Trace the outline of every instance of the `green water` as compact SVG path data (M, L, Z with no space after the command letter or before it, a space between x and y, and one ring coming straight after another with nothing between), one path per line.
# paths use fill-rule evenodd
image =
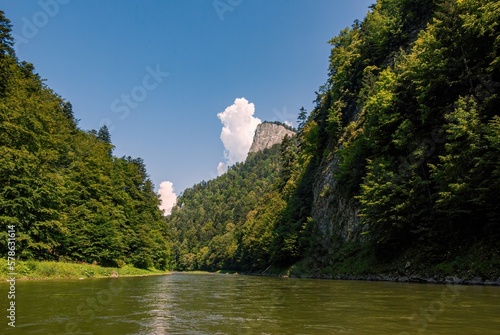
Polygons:
M165 276L108 279L16 282L16 328L7 327L7 283L0 283L3 310L1 334L80 334L113 335L136 334L305 334L394 334L398 335L417 334L500 334L500 287L486 287L404 284L394 283L267 278L232 275L188 274L174 274Z

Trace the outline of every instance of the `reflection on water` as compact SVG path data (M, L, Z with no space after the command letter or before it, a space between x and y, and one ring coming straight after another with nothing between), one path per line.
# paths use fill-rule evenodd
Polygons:
M17 312L16 329L8 329L6 320L0 328L8 330L8 334L96 334L111 335L134 334L325 334L394 334L398 335L423 334L500 334L500 287L478 287L347 281L336 281L253 277L233 275L191 274L173 274L165 276L86 280L17 282ZM1 295L6 296L8 285L0 283Z

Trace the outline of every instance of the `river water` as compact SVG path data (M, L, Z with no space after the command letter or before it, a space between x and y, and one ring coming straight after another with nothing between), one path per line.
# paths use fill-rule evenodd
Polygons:
M167 276L134 277L128 278L16 282L16 328L7 326L7 283L0 283L4 314L1 334L84 334L109 335L142 334L146 335L185 334L390 334L398 335L419 334L500 334L500 287L430 285L398 283L272 278L232 275L175 273Z

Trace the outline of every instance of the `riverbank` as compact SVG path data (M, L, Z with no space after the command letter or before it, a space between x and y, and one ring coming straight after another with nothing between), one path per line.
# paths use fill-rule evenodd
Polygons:
M362 275L339 275L327 276L329 275L318 276L296 275L292 274L288 277L297 278L324 279L339 280L370 281L400 282L413 283L436 284L472 285L500 286L500 278L496 279L486 279L479 277L466 278L455 275L454 276L438 277L412 276L403 276L384 274Z
M241 272L236 274L255 276L271 277L292 278L317 279L328 280L372 281L389 282L411 283L432 284L474 285L483 286L500 286L500 277L496 278L485 278L477 276L469 277L457 275L441 276L408 275L388 274L381 273L379 274L339 274L317 273L298 271L296 267L292 266L291 268L285 269L281 269L271 268L264 272Z
M16 261L14 271L9 271L7 261L3 258L0 262L0 279L5 280L10 278L9 273L13 272L16 273L16 280L32 280L55 279L75 279L98 278L124 277L127 276L138 276L161 275L166 274L169 272L153 269L139 269L132 266L126 265L120 268L104 267L96 265L80 263L55 262L45 261Z
M322 268L312 267L308 260L304 260L286 269L270 268L263 272L259 273L246 273L250 275L279 277L300 278L342 280L365 281L403 282L410 283L468 285L500 286L500 275L497 269L490 272L486 275L469 270L457 269L453 270L448 268L448 263L442 263L436 266L430 266L424 270L415 270L416 265L408 262L400 266L394 263L368 268L355 263L343 264L339 266ZM447 270L443 272L443 267Z
M285 269L274 268L266 269L261 275L281 276L299 278L309 278L347 280L380 281L439 284L482 285L500 286L500 251L494 243L472 243L467 246L459 246L441 253L431 252L422 246L408 249L398 254L377 257L375 251L368 246L346 244L343 248L323 257L307 257L292 266Z

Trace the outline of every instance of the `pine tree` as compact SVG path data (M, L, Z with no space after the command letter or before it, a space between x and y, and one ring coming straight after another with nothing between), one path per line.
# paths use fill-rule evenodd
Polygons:
M15 57L15 53L13 48L14 44L14 40L11 34L11 28L12 26L9 19L5 17L4 11L0 10L0 58L7 56Z

